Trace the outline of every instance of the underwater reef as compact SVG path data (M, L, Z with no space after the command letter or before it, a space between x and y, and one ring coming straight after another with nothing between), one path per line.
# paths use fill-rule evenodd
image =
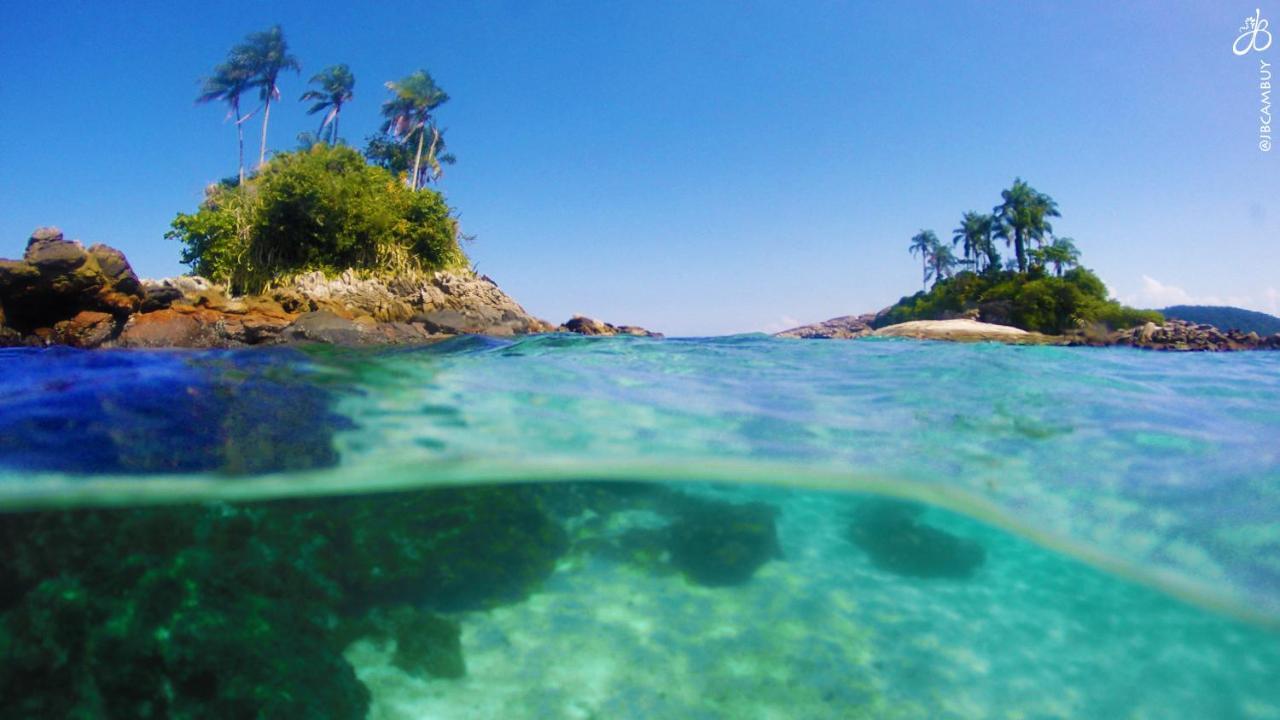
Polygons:
M855 512L849 528L848 538L865 553L877 568L906 577L964 579L973 575L986 561L986 550L977 542L957 536L921 522L922 506L898 501L876 500L863 503Z
M768 562L782 557L776 524L777 508L761 502L734 503L657 485L603 483L570 483L550 487L549 505L573 518L587 518L573 538L576 552L597 555L637 567L656 575L681 574L691 583L712 588L745 584Z
M341 654L353 632L396 640L405 667L430 675L455 678L465 672L456 623L436 615L427 608L473 609L521 599L549 574L563 548L559 530L525 488L429 490L417 493L241 505L223 503L142 509L58 511L0 515L0 653L0 717L364 718L369 695Z
M592 533L572 530L568 516L604 518L632 513L662 513L660 573L679 572L696 584L719 586L746 582L760 566L779 555L773 508L762 504L733 504L652 485L644 488L604 483L547 484L433 489L360 496L116 509L55 510L0 514L0 684L0 717L211 718L293 717L351 719L366 717L371 697L342 652L360 638L395 644L393 663L412 675L448 679L466 675L458 614L518 602L537 590L574 543Z

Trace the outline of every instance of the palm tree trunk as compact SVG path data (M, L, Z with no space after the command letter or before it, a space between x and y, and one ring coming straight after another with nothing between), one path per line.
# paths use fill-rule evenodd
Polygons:
M414 170L411 185L411 189L416 190L419 176L425 131L426 128L424 124L420 129L419 140L415 159Z
M238 139L238 170L239 184L243 185L245 180L244 163L244 143L242 122L238 99L233 104L233 109L235 114Z
M340 112L340 106L334 109L335 110L333 119L330 144L336 146L338 142L338 124Z
M1021 231L1015 229L1015 251L1020 272L1026 273L1026 262L1023 236Z
M264 163L267 140L267 131L269 119L270 107L270 92L265 101L260 150L260 154L258 163L259 167Z

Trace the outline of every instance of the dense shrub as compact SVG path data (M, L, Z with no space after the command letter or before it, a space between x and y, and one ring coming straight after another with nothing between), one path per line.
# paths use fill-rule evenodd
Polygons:
M466 266L466 259L457 242L457 224L440 193L430 190L412 191L385 169L370 165L359 152L348 147L318 144L304 150L278 154L243 184L225 182L211 187L197 213L177 215L167 236L185 244L182 259L194 272L225 284L236 292L258 292L270 284L301 272L316 270L334 274L348 268L395 274Z
M1027 330L1053 334L1094 325L1104 325L1112 329L1131 327L1150 321L1160 323L1163 319L1159 312L1129 308L1109 298L1106 287L1095 274L1085 268L1075 268L1058 277L1045 274L1042 268L1034 265L1029 272L997 271L980 275L970 272L962 272L953 277L939 281L930 291L903 298L893 306L879 324L884 325L916 320L953 318L968 312L976 312L981 320L1013 325Z

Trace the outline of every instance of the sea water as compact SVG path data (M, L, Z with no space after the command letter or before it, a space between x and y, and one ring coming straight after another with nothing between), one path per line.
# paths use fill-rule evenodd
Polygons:
M493 718L1280 718L1280 354L1200 354L898 341L786 341L757 336L665 340L552 335L509 340L469 337L413 349L302 348L227 352L95 352L0 349L0 664L0 707L7 716Z

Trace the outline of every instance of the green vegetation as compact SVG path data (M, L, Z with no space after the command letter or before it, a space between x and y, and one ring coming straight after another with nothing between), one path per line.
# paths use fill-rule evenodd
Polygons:
M364 155L344 146L338 132L341 111L352 100L355 78L347 64L332 65L309 79L313 87L299 98L312 103L307 114L323 114L317 133L301 133L299 151L277 153L267 162L267 130L272 102L280 97L278 78L284 70L302 71L299 62L290 52L281 27L250 34L204 81L197 103L226 102L236 125L239 150L239 175L208 188L205 200L194 214L179 213L166 237L183 242L182 260L196 273L228 287L234 293L256 293L299 273L318 270L330 275L346 270L398 275L467 267L467 259L459 247L457 222L440 193L423 188L443 175L442 166L457 159L445 150L444 131L437 126L433 113L450 98L424 69L386 85L393 96L383 104L384 123L379 133L371 136ZM263 115L262 139L256 171L245 173L243 124L261 109ZM246 114L241 110L243 96L255 88L261 104Z
M1018 178L1002 195L1003 202L989 214L967 211L953 233L952 246L962 246L964 260L957 260L951 248L939 241L933 230L922 230L911 238L909 249L912 255L920 254L924 283L934 282L931 288L903 298L876 322L880 326L913 320L944 319L968 315L986 322L1010 325L1052 335L1100 325L1115 329L1164 320L1159 312L1131 309L1109 298L1105 285L1093 272L1079 266L1080 253L1071 238L1053 236L1048 217L1061 217L1055 200ZM994 241L1001 238L1015 249L1016 262L1003 270Z
M210 188L198 212L178 215L166 236L184 243L183 259L196 273L223 284L236 293L259 292L270 285L297 273L318 270L332 275L347 268L398 274L466 267L466 259L457 242L457 223L440 193L429 190L415 191L398 182L388 171L369 164L355 149L321 143L303 151L280 153L242 184L221 183Z

